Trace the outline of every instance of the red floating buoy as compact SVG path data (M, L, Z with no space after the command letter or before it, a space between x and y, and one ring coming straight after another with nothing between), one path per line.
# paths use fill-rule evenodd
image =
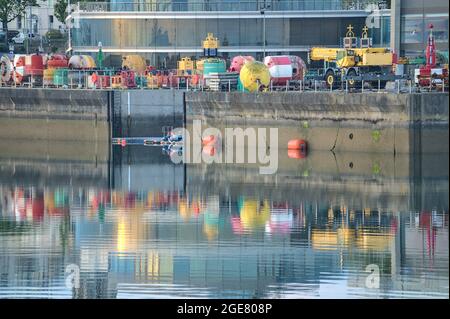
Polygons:
M288 156L289 158L298 159L302 159L306 157L306 152L301 150L295 149L289 149L288 152Z
M305 140L301 139L293 139L288 142L288 150L300 150L304 152L306 152L307 146L307 144Z
M202 137L202 144L205 145L210 145L215 143L216 141L216 137L213 135L207 135L209 136Z
M207 155L208 156L214 156L216 152L215 147L212 145L205 145L202 150L203 154Z
M125 139L122 139L121 142L121 146L124 147L125 147L127 143Z

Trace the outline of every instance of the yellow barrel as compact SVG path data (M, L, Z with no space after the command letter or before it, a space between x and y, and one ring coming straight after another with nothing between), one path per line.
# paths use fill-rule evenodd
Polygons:
M43 72L43 85L46 86L51 85L53 84L54 74L56 69L55 68L52 68L48 69L44 69Z
M240 80L243 86L247 91L252 92L258 91L260 89L269 86L270 82L270 74L267 66L263 63L256 61L252 61L244 64L240 72Z
M262 205L258 202L254 200L244 200L242 207L240 209L240 214L241 222L244 228L248 229L263 228L268 220L270 219L270 204L266 199L262 204Z
M122 58L122 67L134 71L138 73L142 73L145 72L147 66L145 58L139 55L127 55Z

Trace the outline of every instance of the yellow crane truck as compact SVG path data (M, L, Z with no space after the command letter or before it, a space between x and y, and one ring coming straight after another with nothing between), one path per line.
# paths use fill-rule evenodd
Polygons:
M349 24L344 41L344 48L314 47L310 49L308 56L309 61L324 61L324 67L319 74L319 78L326 81L328 86L335 87L347 80L347 84L351 87L355 86L357 81L378 82L383 88L386 82L397 78L393 73L393 66L396 62L396 56L387 48L376 48L372 47L372 39L368 37L368 29L366 25L363 29L362 37L358 40L353 31L353 27Z

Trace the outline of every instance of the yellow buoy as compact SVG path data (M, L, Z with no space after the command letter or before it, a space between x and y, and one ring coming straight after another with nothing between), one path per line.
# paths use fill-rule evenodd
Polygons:
M255 200L245 200L240 210L240 216L243 227L247 229L251 229L260 228L264 227L266 223L270 218L270 204L266 199L262 204Z
M244 88L250 92L260 91L261 90L268 87L270 83L270 74L267 66L263 63L256 61L252 61L244 64L240 72L240 80Z
M147 66L145 58L139 55L128 55L123 57L122 62L122 67L136 72L141 73L145 72Z

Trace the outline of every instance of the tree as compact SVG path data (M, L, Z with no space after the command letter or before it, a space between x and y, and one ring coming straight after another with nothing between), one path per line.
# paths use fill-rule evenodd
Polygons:
M54 6L54 13L56 17L61 23L65 23L65 19L67 18L68 14L67 5L68 7L68 0L57 0ZM104 2L104 0L73 0L71 4L74 4L78 2L83 2L87 1L92 2Z
M68 4L68 0L57 0L57 1L54 6L54 12L55 16L61 23L65 23L65 20L68 14L67 9Z
M20 16L23 16L25 12L27 7L32 6L39 6L38 0L0 0L0 20L2 24L3 31L5 31L5 43L7 46L8 40L7 32L8 30L8 23Z

